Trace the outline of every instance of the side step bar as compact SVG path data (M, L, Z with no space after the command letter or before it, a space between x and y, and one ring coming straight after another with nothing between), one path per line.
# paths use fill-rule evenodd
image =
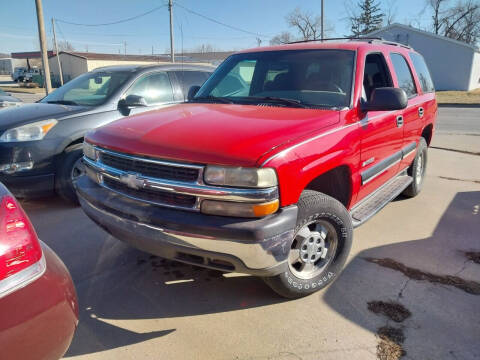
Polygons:
M353 226L357 227L363 224L390 202L402 193L404 189L408 187L412 183L413 179L412 177L405 174L405 171L403 174L396 177L388 182L364 199L351 210L350 213L352 218Z

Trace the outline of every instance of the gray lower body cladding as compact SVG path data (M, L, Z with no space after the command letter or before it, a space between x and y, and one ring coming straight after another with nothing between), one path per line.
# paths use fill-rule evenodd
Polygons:
M277 213L260 219L251 219L215 216L193 212L171 209L134 200L108 190L91 181L88 177L84 176L77 181L77 191L82 208L91 219L116 238L144 251L166 258L220 270L241 272L261 276L272 276L281 272L286 264L297 219L297 206L291 206L280 209Z

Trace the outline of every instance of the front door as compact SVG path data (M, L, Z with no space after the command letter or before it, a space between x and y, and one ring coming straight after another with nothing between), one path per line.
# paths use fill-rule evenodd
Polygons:
M374 191L391 178L397 174L402 155L401 151L403 140L403 120L401 111L369 111L360 122L361 142L361 160L360 164L361 184L358 200L361 200ZM393 86L392 78L383 54L382 52L368 54L365 59L364 77L362 102L369 100L372 93L375 88Z

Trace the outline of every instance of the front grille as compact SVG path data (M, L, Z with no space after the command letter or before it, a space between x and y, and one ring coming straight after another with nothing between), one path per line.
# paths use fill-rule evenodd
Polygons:
M127 158L110 154L109 153L101 152L100 157L101 162L108 166L121 170L129 172L134 172L146 176L161 179L181 181L188 182L192 182L197 180L199 176L199 170L194 168L181 167L170 165L165 165L140 160L142 159Z
M113 190L118 192L135 198L141 200L157 203L160 205L167 205L186 208L194 208L196 201L196 197L191 195L175 194L161 191L146 189L132 189L122 183L104 176L103 181L104 185Z

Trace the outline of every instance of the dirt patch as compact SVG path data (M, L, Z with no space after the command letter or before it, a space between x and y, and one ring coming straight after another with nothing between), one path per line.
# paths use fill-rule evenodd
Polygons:
M382 314L392 320L398 323L402 322L406 319L411 316L411 312L402 305L398 303L391 302L375 301L371 301L367 303L369 310L376 314Z
M465 255L469 260L474 262L475 263L480 264L480 252L465 252Z
M457 276L445 275L438 275L422 271L421 270L409 267L392 259L388 258L376 259L378 258L365 258L365 260L383 267L385 267L402 273L410 279L422 281L444 285L453 286L470 294L476 295L480 295L480 283L478 282L465 280Z
M381 360L397 360L406 355L406 351L404 350L402 345L405 340L405 337L402 329L395 328L387 326L383 326L377 330L377 334L381 340L377 346L377 358Z

